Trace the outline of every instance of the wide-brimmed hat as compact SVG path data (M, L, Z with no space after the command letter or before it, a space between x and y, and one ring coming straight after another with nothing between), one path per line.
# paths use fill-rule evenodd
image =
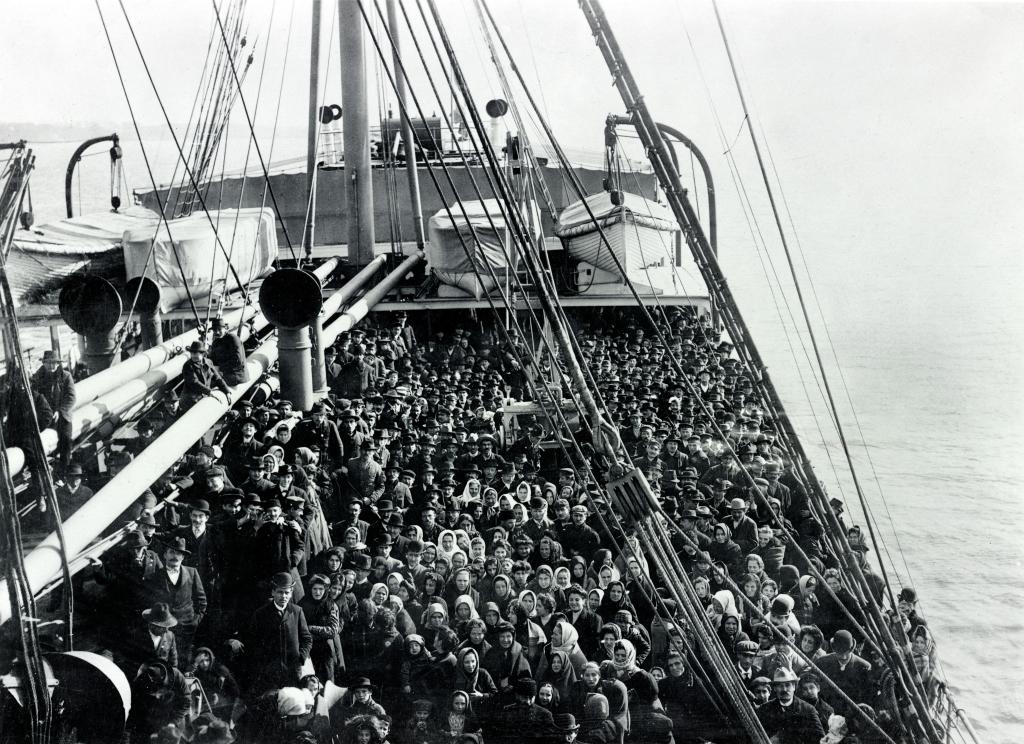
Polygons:
M171 628L177 625L178 621L171 613L168 604L164 603L157 603L152 608L142 611L142 616L145 621L151 624L166 628Z

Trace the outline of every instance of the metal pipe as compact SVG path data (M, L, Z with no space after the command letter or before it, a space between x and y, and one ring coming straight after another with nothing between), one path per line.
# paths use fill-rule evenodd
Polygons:
M323 329L324 337L328 339L334 339L338 334L349 330L365 317L373 307L377 304L420 262L425 259L425 253L418 252L403 261L398 267L387 275L384 279L369 290L355 303Z
M113 362L116 342L114 331L99 333L94 333L85 336L85 348L82 359L89 370L102 371L108 369Z
M375 240L369 131L369 118L362 17L358 0L338 0L339 32L341 67L345 185L347 198L349 262L362 267L372 259Z
M396 88L402 124L402 139L405 149L405 164L410 196L410 206L412 213L417 248L422 251L425 247L425 236L418 176L416 144L411 121L407 113L406 81L404 75L398 75ZM398 21L397 4L396 0L387 0L387 8L388 24L393 51L394 69L399 70L402 64L400 40L400 25Z
M163 342L162 329L162 321L159 308L152 310L138 313L143 350L147 350L159 345Z
M314 398L322 398L328 391L324 350L322 316L318 316L308 327L308 336L311 347L310 353L311 363L311 379Z
M355 275L338 291L325 300L322 308L320 317L324 319L328 318L338 311L342 305L352 298L363 286L366 282L373 277L386 261L386 255L381 255L376 257Z
M203 398L194 405L77 511L63 523L68 560L74 559L120 514L130 506L158 475L170 469L182 454L205 434L231 407L222 393L216 392ZM24 567L29 585L34 592L46 585L62 570L62 560L56 534L52 533L25 557ZM278 358L277 339L269 339L248 357L246 369L248 380L232 388L232 395L237 399L250 389ZM6 622L12 615L5 579L0 585L0 623Z
M295 410L309 411L314 402L314 388L312 376L312 361L310 351L312 347L308 326L295 329L278 327L279 375L282 397L292 402Z
M317 158L317 137L319 129L318 102L319 89L320 55L322 0L313 0L312 12L310 68L306 172L307 176L307 201L306 230L302 238L307 260L311 258L314 238L316 203L315 197Z
M198 401L64 523L68 561L73 560L150 486L158 475L170 469L182 454L205 434L229 410L229 404L218 391ZM361 298L357 303L324 329L329 338L356 324L425 256L422 252L408 258ZM46 586L62 572L62 561L56 535L52 533L25 557L24 566L29 585L34 593ZM233 399L239 399L260 381L265 373L278 360L278 341L271 337L247 357L247 380L231 389ZM6 622L12 615L5 579L0 582L0 623Z
M67 218L73 218L72 186L74 173L76 166L80 161L84 152L90 147L96 144L108 141L112 143L114 148L118 148L119 144L119 135L116 133L113 134L92 138L85 141L78 146L72 154L69 160L65 175L65 199Z

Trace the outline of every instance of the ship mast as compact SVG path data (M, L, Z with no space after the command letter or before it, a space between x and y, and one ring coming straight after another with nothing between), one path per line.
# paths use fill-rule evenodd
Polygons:
M348 229L348 259L352 265L363 266L372 261L375 241L369 125L363 22L358 0L338 0L338 13L341 68L344 160Z

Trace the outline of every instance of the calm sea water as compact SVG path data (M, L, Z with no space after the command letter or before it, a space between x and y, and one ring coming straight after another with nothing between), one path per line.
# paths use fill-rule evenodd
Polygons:
M1024 394L1018 384L1024 370L1024 329L1019 288L1024 269L1017 238L971 246L909 241L894 246L892 237L864 242L863 236L830 229L827 247L807 245L807 258L854 406L851 410L825 338L821 339L860 477L899 581L919 589L923 610L938 639L943 667L962 705L969 711L984 742L1016 744L1024 740L1019 665L1013 659L1024 642L1024 521L1020 506L1024 477L1012 461L1024 433ZM831 494L845 498L855 521L863 521L848 478L834 476L828 455L838 464L843 460L833 431L820 436L759 264L747 246L742 226L722 227L723 263L760 348ZM63 216L63 169L73 145L44 145L38 148L40 158L33 191L38 222ZM105 157L85 159L81 195L84 210L105 208L108 196ZM133 143L124 143L129 175L135 185L145 185L145 174ZM170 144L157 142L152 151L160 180L169 177ZM823 411L820 392L811 385L812 410ZM853 423L855 410L863 433Z

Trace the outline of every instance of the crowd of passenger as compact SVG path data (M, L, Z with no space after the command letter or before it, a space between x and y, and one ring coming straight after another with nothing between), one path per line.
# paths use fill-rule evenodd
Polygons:
M543 381L522 366L537 351L508 343L467 316L437 332L413 326L398 312L340 335L325 356L329 394L304 414L276 395L259 403L237 400L233 413L118 520L138 525L78 587L106 650L130 678L134 694L125 741L220 741L382 744L496 744L526 739L585 744L740 742L748 737L721 709L721 697L661 574L615 517L602 487L586 476L587 466L602 467L583 425L573 420L584 463L533 401L538 389L571 392L556 361L542 355ZM663 319L668 348L630 311L597 310L572 316L574 334L627 450L652 487L668 519L673 547L770 738L791 743L877 742L900 733L899 700L888 665L865 641L863 610L828 550L806 490L776 440L776 425L753 396L753 386L707 316L672 307ZM139 435L108 452L102 477L71 464L60 493L66 512L85 502L104 479L115 475L195 400L230 383L196 343L183 389L137 427ZM900 593L898 623L913 646L908 655L923 680L932 678L933 644L911 588ZM858 527L848 527L849 541L881 604L883 598ZM668 351L683 363L692 386L679 379ZM818 668L812 669L786 642L792 640ZM843 524L841 501L828 505ZM818 586L811 564L833 592Z

